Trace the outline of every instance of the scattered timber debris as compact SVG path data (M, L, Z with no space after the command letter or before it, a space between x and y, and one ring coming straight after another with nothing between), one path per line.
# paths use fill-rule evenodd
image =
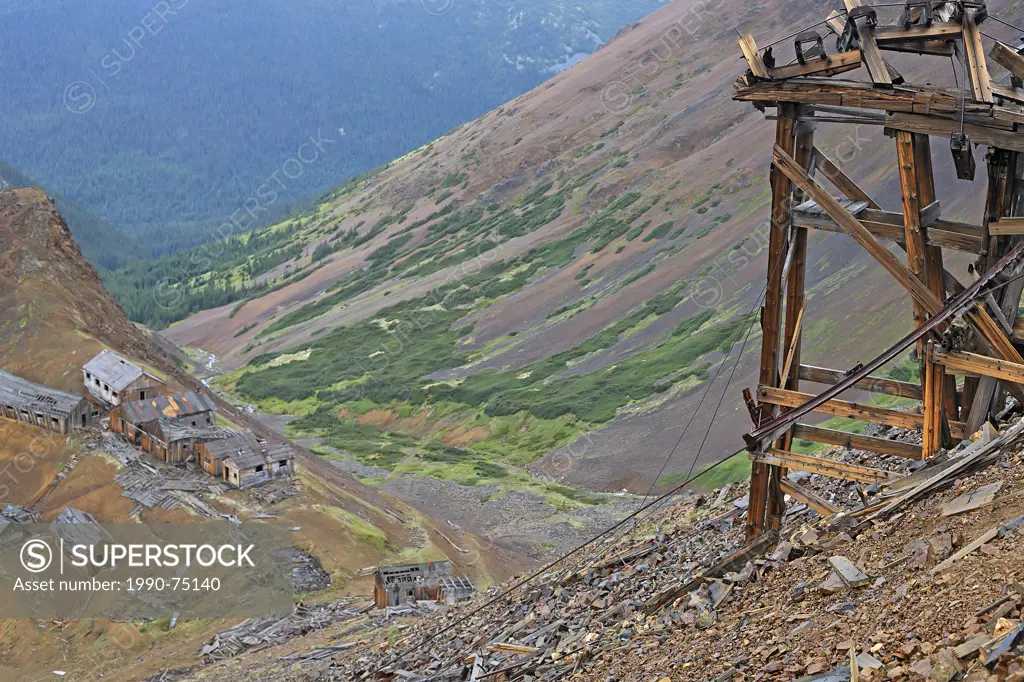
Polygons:
M246 620L230 629L218 632L210 642L203 646L199 653L205 662L210 663L225 658L236 656L245 651L273 646L287 642L315 630L319 630L337 623L345 623L362 619L374 606L369 602L357 605L344 601L335 603L307 606L297 605L292 615L282 618L267 618Z

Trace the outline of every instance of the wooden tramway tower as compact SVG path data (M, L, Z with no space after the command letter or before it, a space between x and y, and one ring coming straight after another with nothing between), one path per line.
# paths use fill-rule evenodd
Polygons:
M776 67L771 47L761 52L748 34L738 41L749 70L737 80L735 99L774 109L777 123L771 173L772 202L759 383L755 394L743 392L755 426L744 438L753 461L747 522L748 539L780 527L786 493L825 513L829 504L786 479L787 468L865 482L886 481L889 472L792 453L793 438L861 449L898 457L925 459L977 431L1003 405L1007 392L1024 406L1024 319L1016 316L1024 284L1021 266L1024 238L1024 55L997 40L986 57L1010 72L1010 83L999 84L991 78L978 24L988 18L984 2L906 2L894 24L884 26L877 11L860 0L845 0L846 14L832 11L824 23L836 37L837 54L827 54L823 38L813 30L795 35L795 63ZM801 331L804 312L808 228L844 233L858 242L912 297L915 331L870 363L845 371L801 365ZM895 142L903 210L887 212L814 145L815 126L830 123L880 124ZM941 219L932 171L931 136L950 146L959 179L974 179L973 145L985 145L988 187L981 226ZM956 57L967 76L960 88L908 84L883 56L884 51L916 53L923 59ZM812 411L922 431L923 446L836 431L798 422ZM922 385L876 376L877 370L913 346L921 363ZM852 388L920 400L920 409L897 411L836 398ZM973 253L973 281L963 285L943 267L943 250ZM952 322L965 331L956 347L943 348L941 340ZM818 396L801 392L801 380L832 385ZM835 77L859 69L868 81ZM897 257L883 242L897 242L906 256ZM820 180L825 180L841 195L837 197Z

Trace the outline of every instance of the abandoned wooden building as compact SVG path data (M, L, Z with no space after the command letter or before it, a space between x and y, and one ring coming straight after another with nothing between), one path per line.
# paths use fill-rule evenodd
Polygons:
M839 510L790 479L789 470L869 483L887 481L895 473L793 452L797 440L850 447L896 457L924 460L974 434L984 423L1024 404L1024 318L1019 316L1024 276L1024 72L1018 34L995 25L984 35L978 26L990 17L984 2L916 2L870 6L861 0L844 0L845 11L832 10L821 22L759 50L752 35L740 36L739 45L749 69L735 81L735 100L748 102L776 121L770 170L771 212L758 387L743 393L754 427L744 438L752 461L747 526L750 539L780 528L787 495L827 515ZM807 295L808 235L814 229L850 236L909 295L914 331L867 363L850 359L851 370L831 369L807 364L801 353L801 337L814 299ZM877 126L891 141L897 163L886 176L876 169L873 178L897 177L901 205L885 209L815 142L816 129L836 125ZM975 179L975 147L987 146L985 209L977 225L942 215L933 170L932 137L948 148L958 180ZM811 413L848 417L922 433L921 446L808 424ZM935 60L928 84L910 84L882 52L911 53L917 61ZM905 411L838 397L858 390L910 399L917 403ZM921 381L903 381L877 372L908 352L919 367ZM945 251L971 261L970 278L961 282L944 264ZM814 29L821 25L835 36L835 54L828 54L824 37ZM807 383L829 386L823 391L808 390ZM843 75L857 70L865 77L859 80Z
M230 430L210 425L192 426L190 417L173 419L162 418L158 421L155 435L167 444L167 457L163 460L169 463L178 463L185 462L192 458L199 463L197 446L202 443L230 438L235 432Z
M451 561L442 561L378 568L375 574L374 601L379 609L417 601L434 601L452 605L471 598L475 588L466 577L455 577L452 572Z
M117 406L125 402L144 400L166 393L166 386L164 382L145 371L141 368L109 350L104 350L82 367L84 384L89 392L95 397L112 406Z
M195 445L201 467L210 475L221 479L238 488L249 488L274 479L294 476L294 460L297 453L288 445L270 445L259 441L251 431L232 432L228 438L207 441Z
M148 453L165 461L170 461L172 448L165 438L161 428L161 421L173 420L176 427L186 426L194 428L210 428L216 425L215 407L208 397L192 392L182 394L161 396L145 400L123 403L110 412L110 427L113 432L122 434L124 438Z
M83 396L67 393L39 385L4 371L0 371L0 415L5 418L63 434L68 434L73 430L89 426L92 421L94 412L92 404Z

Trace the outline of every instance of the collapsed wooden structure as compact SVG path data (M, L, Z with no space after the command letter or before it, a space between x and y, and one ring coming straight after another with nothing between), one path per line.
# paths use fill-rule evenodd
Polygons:
M451 561L443 560L432 562L378 568L375 573L374 600L378 608L392 607L419 601L437 601L452 605L472 597L474 590L472 583L466 578L453 576Z
M77 429L87 428L99 415L98 410L84 397L36 384L16 375L0 370L0 417L66 435Z
M974 433L1003 408L1007 393L1024 406L1024 359L1018 349L1024 341L1024 319L1016 316L1024 284L1021 262L1024 251L1024 129L1024 52L994 40L986 56L979 25L989 17L984 2L935 2L908 0L886 26L878 9L858 0L845 0L846 13L832 11L823 23L836 37L836 54L828 54L823 37L812 30L794 35L795 63L777 66L773 46L760 51L751 35L738 40L749 70L737 80L735 99L773 110L777 125L770 178L772 191L767 283L763 313L760 373L756 393L743 392L756 428L744 437L753 461L746 532L750 539L779 528L787 494L826 514L836 509L786 478L789 468L868 483L888 481L890 472L793 453L794 439L846 446L898 457L924 459ZM801 363L801 333L805 310L805 268L809 229L846 233L859 243L911 296L915 331L874 360L845 372ZM827 123L881 125L895 143L902 204L899 212L885 210L814 144L815 126ZM959 179L974 180L973 146L986 145L987 194L983 221L977 225L942 218L932 171L931 136L948 142ZM886 51L959 59L964 75L960 88L909 84L884 57ZM818 427L798 421L813 411L922 431L922 446ZM881 367L913 347L920 363L922 382L899 381L876 374ZM844 392L857 389L912 399L920 405L904 412L837 398ZM944 267L944 249L972 254L974 282L963 284ZM1009 72L1009 82L999 84L989 71L989 60ZM832 386L818 396L803 390L801 381ZM835 77L857 69L867 73L866 82ZM897 258L885 242L895 242L906 255Z

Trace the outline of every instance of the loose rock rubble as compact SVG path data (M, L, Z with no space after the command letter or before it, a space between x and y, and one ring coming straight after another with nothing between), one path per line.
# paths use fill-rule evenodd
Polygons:
M367 611L358 618L311 628L309 622L251 626L219 640L233 642L256 636L256 646L226 649L238 656L286 642L287 648L233 666L231 658L205 666L193 680L230 679L232 669L249 680L469 680L615 682L640 679L645 682L789 680L880 681L1024 680L1024 565L1020 560L1024 539L1024 421L997 435L980 436L906 475L867 494L848 482L828 482L847 510L824 518L801 504L790 503L781 529L747 545L744 538L745 487L732 485L705 495L687 493L668 508L641 515L604 542L589 546L534 578L477 594L469 604L454 608ZM834 450L829 456L862 463L862 452ZM321 633L304 645L304 632ZM202 654L211 662L218 648Z
M780 534L744 553L743 498L731 488L703 496L692 495L650 518L612 545L578 555L481 609L502 592L497 588L459 609L450 609L407 625L397 640L361 635L336 651L313 650L318 665L291 665L282 679L360 680L499 679L533 682L569 679L596 681L639 679L660 682L683 680L955 680L1020 679L1024 638L1020 617L1024 596L1019 555L1024 527L1024 466L1011 443L978 441L922 467L892 485L858 493L855 484L828 479L827 487L850 511L824 519L802 505L790 505ZM1000 481L996 495L981 491L979 504L950 516L942 515L952 499ZM831 457L871 465L871 455L836 449ZM1020 423L1009 436L1016 440L1024 429Z

